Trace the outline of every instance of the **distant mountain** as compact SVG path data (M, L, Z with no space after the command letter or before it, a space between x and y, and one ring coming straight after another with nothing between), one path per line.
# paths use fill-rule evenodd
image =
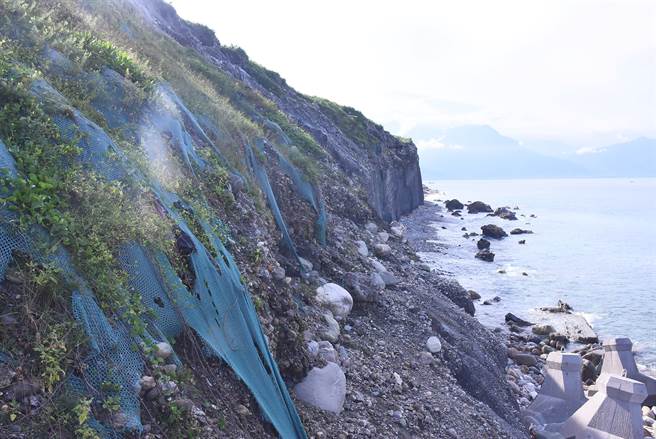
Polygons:
M523 144L516 140L501 134L488 125L469 125L450 128L440 128L429 125L423 125L417 127L408 133L415 141L419 149L420 162L424 179L487 179L591 177L639 177L656 176L656 139L641 138L625 143L589 150L581 150L577 153L565 154L565 144L549 141L533 141L529 144ZM552 154L548 153L550 145L554 147Z
M595 175L607 177L652 177L656 176L656 139L651 139L643 137L624 143L616 144L590 151L583 151L570 159L579 164L592 171Z
M491 127L483 125L470 125L445 129L430 129L426 126L420 127L410 133L418 145L422 174L425 179L486 179L509 178L542 178L588 176L587 170L579 164L563 159L550 157L531 150L523 146L516 140L502 135Z

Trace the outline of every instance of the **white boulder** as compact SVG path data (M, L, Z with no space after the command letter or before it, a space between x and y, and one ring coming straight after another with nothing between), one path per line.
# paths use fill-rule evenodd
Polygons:
M316 298L319 303L332 311L333 315L337 317L344 317L349 314L353 306L353 299L350 293L342 287L333 283L327 283L317 288L316 293Z
M346 378L344 373L336 363L329 362L325 367L321 368L314 367L310 371L303 381L302 381L294 387L296 395L299 399L317 408L335 413L340 413L343 408L346 392Z
M427 350L431 353L435 353L440 352L442 347L439 338L435 336L432 336L427 339L426 346Z

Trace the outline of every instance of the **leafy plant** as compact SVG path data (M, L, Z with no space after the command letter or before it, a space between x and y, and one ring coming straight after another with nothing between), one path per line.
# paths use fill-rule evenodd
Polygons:
M34 349L39 355L42 370L41 375L44 387L49 393L52 393L55 385L65 376L65 366L64 361L67 355L68 350L65 341L64 329L62 325L56 325L51 327L49 332L45 335L44 339L40 341Z

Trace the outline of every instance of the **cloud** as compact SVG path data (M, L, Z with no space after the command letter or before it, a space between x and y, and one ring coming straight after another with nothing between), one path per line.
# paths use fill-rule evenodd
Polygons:
M656 1L636 0L619 2L612 0L505 0L497 3L486 0L437 1L409 0L402 2L363 0L356 2L341 0L323 3L288 0L269 1L259 0L214 3L198 0L172 1L183 17L212 26L222 43L241 45L254 60L280 73L294 87L307 94L317 95L360 109L364 114L402 133L418 123L428 122L450 126L458 124L488 124L515 138L548 138L584 146L598 144L602 137L610 143L621 133L656 137Z
M458 150L463 149L463 146L454 144L447 144L442 142L443 139L431 138L429 139L425 139L417 140L416 143L417 148L421 150L434 150L447 149Z

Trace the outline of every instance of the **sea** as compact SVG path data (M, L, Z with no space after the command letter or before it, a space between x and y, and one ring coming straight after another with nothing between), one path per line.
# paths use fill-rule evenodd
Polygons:
M558 300L566 302L578 313L585 317L600 337L631 337L638 367L656 371L656 178L618 179L449 180L424 182L436 192L426 198L436 201L455 198L464 203L480 200L495 208L502 206L516 207L517 221L509 221L483 214L471 215L464 211L461 217L452 216L444 209L443 216L437 215L434 222L435 240L446 249L439 254L423 253L423 258L461 283L464 288L477 291L483 298L476 304L476 315L483 324L490 327L501 326L508 311L528 320L539 306L555 306ZM508 232L515 227L532 230L534 234L512 235L499 241L492 240L491 249L496 255L494 262L490 263L475 259L477 237L464 238L464 233L474 231L481 233L480 225L495 223ZM482 301L499 295L501 301L490 306L482 305ZM526 239L524 246L517 242Z

